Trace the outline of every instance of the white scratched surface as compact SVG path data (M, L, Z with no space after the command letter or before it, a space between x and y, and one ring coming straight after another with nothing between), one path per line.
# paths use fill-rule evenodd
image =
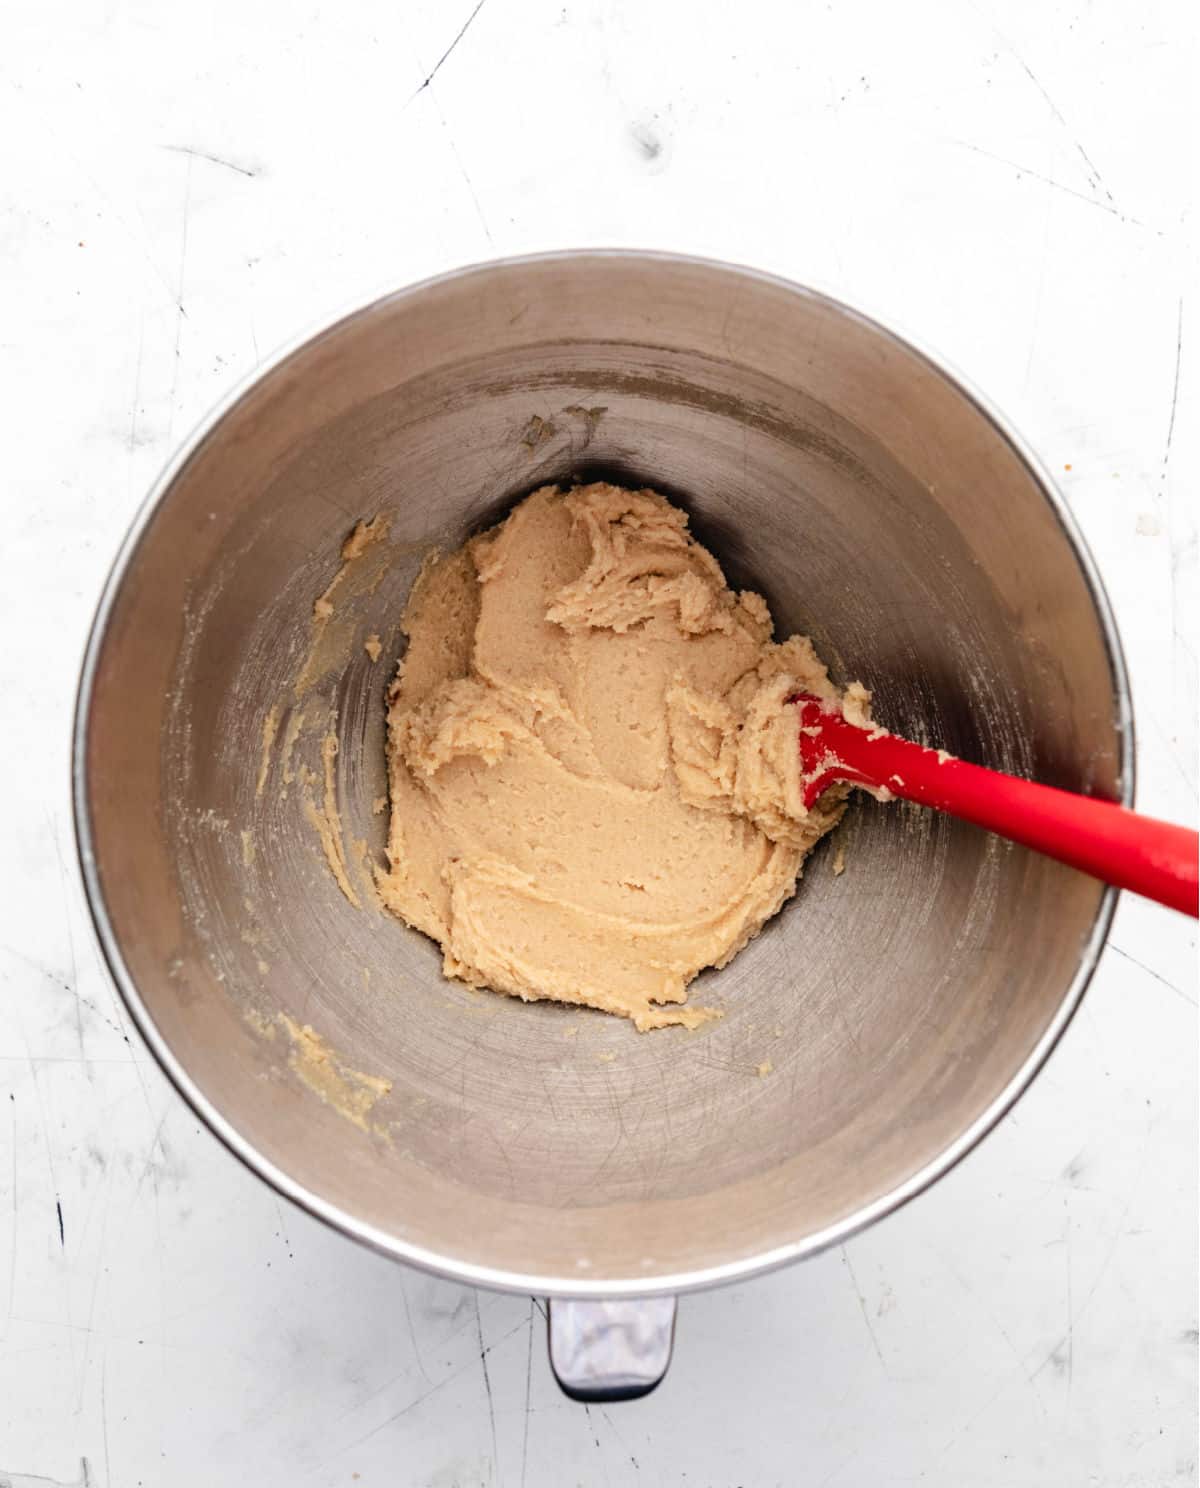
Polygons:
M1099 562L1127 647L1137 708L1140 809L1191 823L1196 820L1196 296L1185 240L1196 90L1189 0L849 4L519 0L164 5L147 0L7 0L0 14L0 494L3 507L0 915L0 1483L25 1484L560 1488L573 1484L705 1488L1194 1484L1196 1480L1196 992L1194 927L1167 912L1126 900L1084 1008L1034 1089L983 1147L932 1192L840 1251L740 1288L684 1300L672 1373L648 1402L583 1410L552 1385L534 1304L447 1285L365 1253L277 1199L199 1128L133 1034L92 948L74 865L68 802L68 732L76 667L104 572L139 500L171 447L211 403L282 340L368 291L495 255L571 245L630 245L705 252L826 285L912 329L985 387L1055 470Z

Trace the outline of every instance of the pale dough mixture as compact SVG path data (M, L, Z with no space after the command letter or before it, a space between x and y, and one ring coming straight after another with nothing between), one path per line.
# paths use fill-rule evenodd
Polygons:
M793 893L803 859L843 812L846 786L835 786L807 813L800 799L795 691L842 699L805 636L773 643L771 617L760 595L729 590L717 561L688 534L686 515L655 493L594 484L568 492L543 487L520 504L504 523L422 569L403 615L409 645L389 694L388 744L391 808L388 861L378 889L385 906L442 944L445 975L522 998L584 1004L631 1018L638 1029L705 1022L716 1010L685 1006L687 985L703 967L725 965ZM868 694L855 684L843 702L869 723Z

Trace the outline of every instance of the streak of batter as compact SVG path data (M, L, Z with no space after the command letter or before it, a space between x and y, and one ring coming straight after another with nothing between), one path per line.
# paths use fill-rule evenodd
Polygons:
M834 787L807 813L799 796L794 692L840 696L805 636L774 643L768 606L755 592L731 592L714 557L688 534L686 515L655 493L594 484L568 492L543 487L520 504L504 523L424 568L402 617L409 644L389 696L390 865L379 886L386 907L442 944L445 975L519 997L587 1005L630 1018L640 1031L679 1023L693 1028L718 1012L686 1005L688 983L706 966L724 966L793 894L803 858L843 812L846 787ZM856 708L868 696L854 686Z

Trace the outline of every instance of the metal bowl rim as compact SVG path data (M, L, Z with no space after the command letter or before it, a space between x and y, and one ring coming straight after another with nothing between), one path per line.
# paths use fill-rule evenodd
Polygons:
M156 1025L126 965L109 916L97 869L87 788L87 732L98 661L117 596L151 520L181 472L232 409L294 355L359 318L443 284L521 266L593 260L618 260L698 267L783 290L828 305L917 356L975 407L1026 467L1061 526L1081 570L1102 629L1110 667L1119 746L1120 803L1133 806L1135 756L1131 691L1120 636L1096 564L1067 504L1040 458L979 389L946 359L887 319L846 302L839 294L756 269L719 260L664 251L600 248L559 250L473 263L359 300L289 341L238 382L203 418L164 467L137 512L106 579L88 637L77 691L72 744L72 799L76 846L93 930L113 981L133 1022L178 1093L232 1154L281 1194L326 1224L386 1255L468 1286L553 1297L606 1298L677 1294L742 1281L814 1255L849 1238L898 1209L950 1171L997 1125L1039 1072L1074 1015L1098 963L1112 922L1118 890L1105 888L1075 975L1046 1030L1004 1089L970 1125L934 1159L885 1194L833 1224L801 1239L738 1259L652 1278L589 1279L584 1275L528 1274L459 1260L408 1242L357 1218L307 1188L267 1158L220 1113L187 1072Z

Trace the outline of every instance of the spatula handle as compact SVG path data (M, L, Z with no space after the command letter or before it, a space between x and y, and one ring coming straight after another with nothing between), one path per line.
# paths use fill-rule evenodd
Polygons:
M805 776L806 794L810 781L849 779L886 788L895 795L942 810L1035 849L1120 888L1126 888L1196 918L1198 914L1198 834L1194 831L1136 814L1119 805L1032 782L980 767L884 733L876 737L839 717L823 712L819 720L820 743L827 752Z

